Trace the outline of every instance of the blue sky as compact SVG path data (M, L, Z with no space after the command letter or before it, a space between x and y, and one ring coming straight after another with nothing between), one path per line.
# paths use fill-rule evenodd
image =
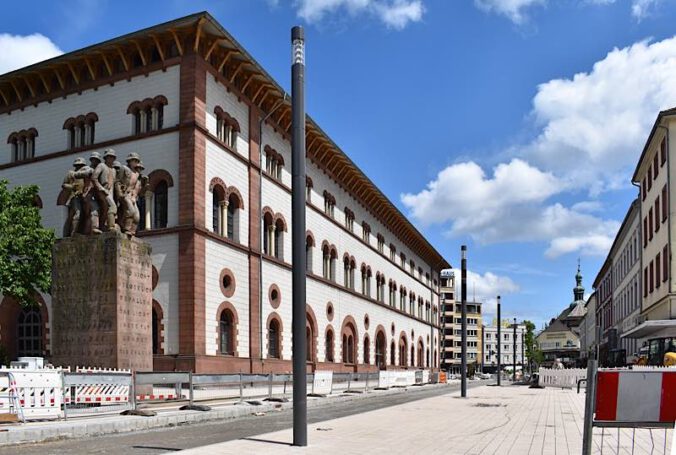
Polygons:
M6 2L0 22L0 72L198 11L207 10L285 87L289 87L289 28L297 23L307 26L307 111L423 232L453 265L459 265L459 246L465 242L469 247L470 294L487 300L489 313L496 293L503 296L503 315L530 319L541 325L571 301L577 257L581 257L584 284L588 291L635 191L628 180L658 110L676 106L676 1L662 0L327 0L67 1Z

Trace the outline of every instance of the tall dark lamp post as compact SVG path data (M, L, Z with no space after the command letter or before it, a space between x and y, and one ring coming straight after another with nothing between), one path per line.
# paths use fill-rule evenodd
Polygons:
M513 320L513 368L512 381L516 383L516 353L517 353L516 349L517 325L517 321L515 317Z
M498 340L497 347L497 385L500 386L501 384L501 368L502 370L501 363L502 359L501 358L501 347L502 343L501 334L501 298L498 294L497 299L497 336Z
M306 150L305 137L305 111L304 88L305 66L304 32L302 27L297 26L292 28L292 49L293 53L292 70L292 261L293 265L292 274L292 350L293 372L293 446L307 446L307 388L306 365L307 352L306 337L306 259L305 246L306 224L306 195L305 190L306 180L305 157Z
M462 245L461 248L461 397L467 397L467 304L467 262L466 253L467 249L466 245Z
M522 326L521 333L522 337L521 338L521 352L522 356L521 357L522 375L525 374L525 366L524 347L525 342L524 335L524 330ZM524 377L523 375L522 378Z

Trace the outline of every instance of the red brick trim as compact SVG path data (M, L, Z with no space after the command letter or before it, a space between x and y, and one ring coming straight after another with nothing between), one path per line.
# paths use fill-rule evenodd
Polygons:
M307 319L306 324L310 327L312 335L312 345L308 347L311 353L311 361L316 363L317 359L318 333L318 326L317 319L313 310L310 305L306 305L306 317Z
M217 177L213 177L210 182L209 187L209 192L213 192L218 189L221 197L225 198L225 197L227 186L223 180L221 178Z
M148 174L148 191L154 191L157 184L163 181L167 184L167 187L173 187L174 185L173 179L170 173L163 169L156 169Z
M225 194L225 200L230 200L230 198L234 196L234 197L237 201L237 208L240 209L244 209L244 200L240 192L236 187L232 186L231 186L226 189Z
M274 359L283 360L283 325L281 317L275 312L271 312L268 317L266 323L266 336L265 334L266 342L266 358L270 359ZM270 325L273 320L277 321L279 325L279 346L278 344L279 357L269 357L269 329Z
M275 309L279 308L281 304L282 300L282 296L281 292L279 288L276 284L272 284L269 288L268 293L268 297L270 305ZM273 293L275 293L276 291L276 298L273 297Z
M157 341L158 351L156 355L163 355L165 352L165 336L164 317L164 313L161 304L157 300L153 299L152 304L152 308L155 312L157 316L158 322L158 339ZM154 265L152 270L155 270Z
M221 291L226 298L230 298L234 295L236 288L236 281L234 273L228 268L225 268L220 272L219 283ZM227 276L230 280L230 284L226 288L224 281Z
M219 306L216 312L215 319L216 317L216 351L217 355L222 355L227 356L231 354L224 354L220 352L220 317L223 311L227 310L232 314L233 328L233 352L232 356L237 357L239 356L238 348L239 326L238 314L235 307L230 302L224 301Z
M153 264L152 267L152 290L156 290L155 289L157 286L159 279L159 273L155 266Z
M306 233L306 242L308 238L311 240L310 245L311 247L315 247L316 245L315 237L314 237L313 233L309 230L307 230Z
M326 306L326 313L328 321L332 322L334 318L335 314L334 308L332 303L330 302L328 302Z

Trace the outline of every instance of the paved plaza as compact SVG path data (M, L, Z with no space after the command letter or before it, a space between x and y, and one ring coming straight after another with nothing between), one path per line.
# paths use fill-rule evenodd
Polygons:
M533 454L580 455L582 447L584 393L553 388L537 389L515 386L492 387L484 386L469 390L469 398L463 400L457 392L309 425L309 446L305 448L291 447L292 429L285 430L184 451L187 454L238 454L249 453L292 454L303 453L316 454L340 453L344 454L373 453L391 454L395 453L426 454L434 453L478 455L483 454ZM619 432L619 454L671 454L672 430L635 430L624 429ZM618 429L594 430L594 454L618 454Z

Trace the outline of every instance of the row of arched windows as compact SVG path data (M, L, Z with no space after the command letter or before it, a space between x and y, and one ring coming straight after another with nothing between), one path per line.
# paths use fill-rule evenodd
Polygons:
M152 98L147 98L141 101L135 101L130 104L127 110L127 114L132 114L132 134L137 135L153 131L161 130L163 128L164 106L168 104L167 98L161 94Z
M30 129L14 132L9 135L7 143L10 144L11 152L11 157L13 162L21 161L33 158L35 155L35 138L38 137L38 131L34 128L30 128Z

